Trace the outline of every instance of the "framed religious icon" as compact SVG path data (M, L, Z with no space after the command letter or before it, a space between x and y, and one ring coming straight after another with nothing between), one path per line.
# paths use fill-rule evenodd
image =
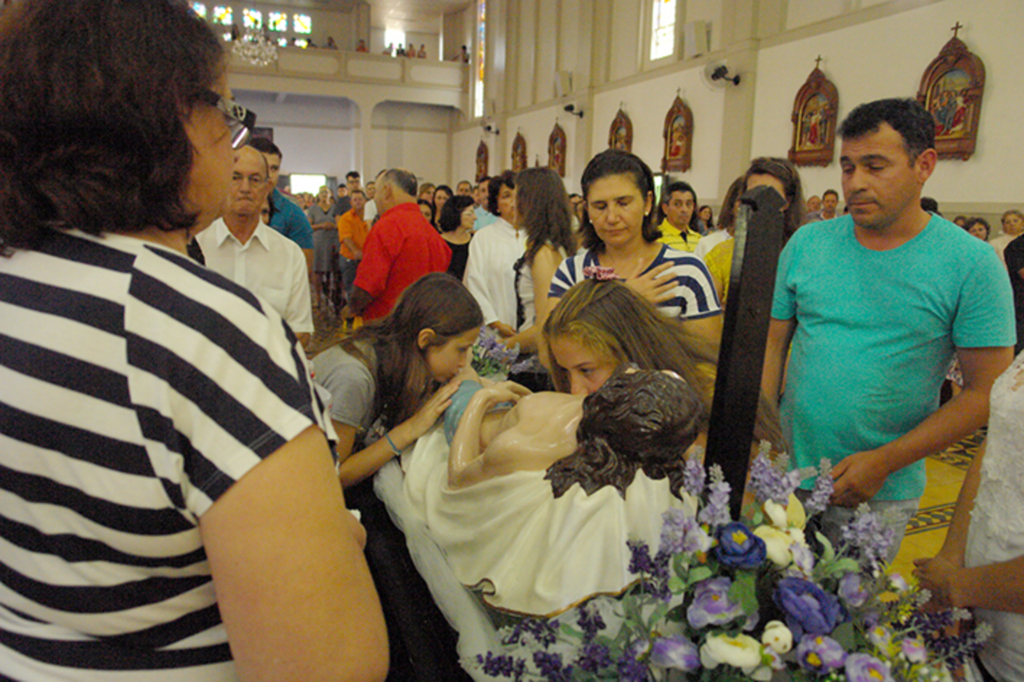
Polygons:
M525 138L518 131L512 145L512 172L518 172L526 169L528 164L526 143Z
M567 140L565 132L560 125L556 122L554 127L549 137L548 154L549 154L548 167L555 171L561 177L565 178Z
M662 161L662 172L676 171L683 172L689 169L691 165L691 156L693 125L693 115L687 104L677 95L666 117L663 131L664 145L664 153Z
M476 175L475 180L478 184L488 175L489 157L489 152L487 144L481 139L476 152Z
M821 58L817 57L815 68L797 94L792 113L793 130L792 145L788 153L788 159L798 166L826 166L833 161L838 107L838 90L819 68Z
M940 159L968 159L975 150L980 114L985 82L985 69L982 60L970 52L964 42L959 39L956 34L962 26L958 23L953 27L954 35L941 50L937 58L930 63L922 78L917 96L918 100L935 118L936 148Z
M609 134L609 148L631 152L633 137L633 127L629 116L620 108L615 118L612 123Z

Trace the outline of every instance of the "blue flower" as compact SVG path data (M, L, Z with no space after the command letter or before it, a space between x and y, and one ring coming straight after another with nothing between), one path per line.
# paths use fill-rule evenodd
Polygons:
M827 636L805 636L801 641L796 650L797 659L803 668L822 675L839 668L843 665L846 659L846 653L840 644Z
M518 680L522 677L525 667L524 661L515 659L510 655L501 655L495 656L491 652L487 652L485 659L483 655L477 655L477 660L482 666L483 672L490 677L508 677Z
M846 618L837 597L824 591L814 583L800 578L786 577L778 582L773 598L775 602L785 613L787 625L798 639L806 633L812 635L823 635L831 633L836 626Z
M577 622L584 634L584 642L589 642L593 640L599 631L605 629L606 625L603 620L598 609L595 607L591 610L587 604L583 604L578 610L579 616Z
M728 594L732 582L726 576L704 580L696 584L693 601L687 609L687 620L693 628L703 628L709 625L722 625L732 621L744 613L740 605L730 601Z
M640 640L625 648L624 652L617 662L617 670L620 680L626 682L647 682L648 678L647 670L647 666L638 660L638 657L646 651L648 647L647 641Z
M888 665L874 657L867 654L855 653L847 657L845 664L845 671L848 682L893 682Z
M700 667L700 657L697 647L688 639L680 635L676 635L655 640L650 655L650 662L655 666L666 669L675 669L687 672L694 671Z
M718 544L714 551L717 559L724 565L729 567L748 570L756 568L763 563L766 557L766 546L763 540L751 532L744 524L737 522L732 522L720 528L717 533Z

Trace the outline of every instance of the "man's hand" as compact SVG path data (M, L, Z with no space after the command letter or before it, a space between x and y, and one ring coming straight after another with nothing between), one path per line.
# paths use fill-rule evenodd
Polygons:
M890 472L887 463L887 456L879 450L869 450L849 455L832 468L832 476L834 480L834 490L831 500L831 504L847 507L854 507L874 497L881 488Z

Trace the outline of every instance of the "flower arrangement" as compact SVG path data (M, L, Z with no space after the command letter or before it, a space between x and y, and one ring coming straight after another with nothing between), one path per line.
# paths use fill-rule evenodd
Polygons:
M695 515L679 509L666 512L659 547L653 557L646 543L630 540L630 570L639 579L620 597L598 596L552 620L527 619L501 631L504 650L477 657L474 665L489 677L522 680L695 680L725 682L751 679L842 682L950 681L950 671L976 650L988 635L985 626L969 627L969 614L961 609L931 614L920 609L930 596L895 574L887 576L883 560L894 538L864 504L836 547L818 532L810 543L804 534L808 516L824 510L832 491L832 478L824 460L805 507L793 494L802 479L816 470L786 472L785 457L772 463L764 446L751 467L749 487L754 496L740 521L729 518L729 487L716 465L706 474L699 455L687 462L684 487L699 503Z
M472 367L480 377L497 377L504 378L511 371L516 371L523 368L517 362L520 352L518 346L510 348L504 345L494 330L485 325L481 329L478 337L472 349Z

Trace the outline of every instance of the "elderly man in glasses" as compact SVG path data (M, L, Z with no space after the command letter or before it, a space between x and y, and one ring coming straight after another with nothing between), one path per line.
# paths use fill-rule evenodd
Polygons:
M313 330L311 303L306 260L300 248L293 242L269 227L261 219L261 209L272 187L269 181L269 171L265 156L251 146L244 146L236 154L224 215L196 237L208 267L259 295L285 319L305 347Z

